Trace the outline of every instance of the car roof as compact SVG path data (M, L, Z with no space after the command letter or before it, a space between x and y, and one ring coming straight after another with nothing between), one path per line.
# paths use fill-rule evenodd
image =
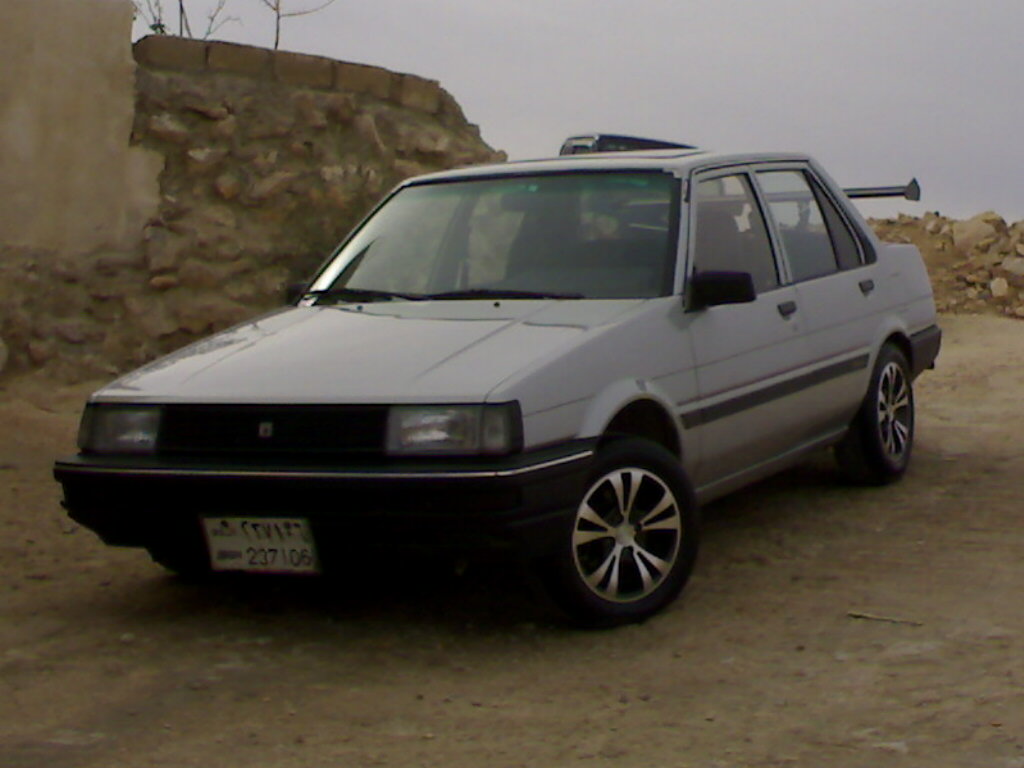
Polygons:
M469 167L439 172L411 178L406 181L407 185L501 176L512 176L579 171L616 171L631 170L646 171L661 170L683 175L699 168L769 162L807 162L811 159L804 154L786 152L752 153L713 152L699 149L657 149L616 152L603 152L560 156L552 158L517 161Z

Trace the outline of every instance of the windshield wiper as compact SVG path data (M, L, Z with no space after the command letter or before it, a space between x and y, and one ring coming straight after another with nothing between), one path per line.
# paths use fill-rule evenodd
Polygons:
M386 301L397 299L419 301L429 297L421 295L374 289L341 287L321 290L306 291L303 295L318 298L335 298L359 302Z
M456 290L425 295L425 298L438 300L445 299L579 299L584 298L582 294L574 293L543 292L511 289L496 289L478 288L476 289Z

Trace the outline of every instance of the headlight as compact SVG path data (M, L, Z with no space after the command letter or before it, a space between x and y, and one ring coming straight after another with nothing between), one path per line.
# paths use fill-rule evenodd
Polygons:
M87 405L81 422L78 440L79 450L91 453L134 454L153 453L156 449L160 418L160 408L155 406L128 406L101 404Z
M388 422L387 451L392 454L418 455L431 454L493 455L510 453L521 447L522 437L521 419L518 402L493 405L461 405L395 406L390 409Z

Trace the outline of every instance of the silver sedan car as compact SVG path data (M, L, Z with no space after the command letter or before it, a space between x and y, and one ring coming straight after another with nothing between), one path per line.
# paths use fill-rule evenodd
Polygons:
M698 506L831 446L845 476L861 484L897 481L909 465L914 437L913 379L933 364L941 343L929 280L913 246L881 244L849 201L852 195L891 194L892 188L843 191L811 158L796 154L724 154L658 142L637 145L615 139L573 140L565 157L459 170L406 180L348 237L289 305L151 363L93 394L84 412L78 454L56 462L69 514L110 544L145 547L156 561L180 573L240 572L291 574L330 572L366 554L381 569L403 552L464 553L508 551L541 576L555 602L578 623L605 625L642 620L669 604L689 578L699 546Z

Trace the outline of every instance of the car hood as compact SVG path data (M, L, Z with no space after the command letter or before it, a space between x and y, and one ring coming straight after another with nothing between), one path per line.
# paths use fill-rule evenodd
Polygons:
M320 403L484 402L505 379L523 372L578 342L580 337L631 313L644 300L528 301L473 301L401 302L283 309L237 326L179 350L121 378L92 396L94 400L143 402Z

